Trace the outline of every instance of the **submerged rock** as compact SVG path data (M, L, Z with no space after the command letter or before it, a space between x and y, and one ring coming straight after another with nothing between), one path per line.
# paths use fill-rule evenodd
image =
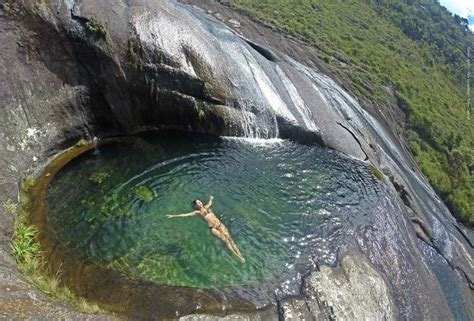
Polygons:
M154 196L153 192L146 186L143 185L136 188L135 193L136 197L146 203L150 202L153 200Z
M354 221L353 239L340 248L342 260L337 268L322 267L305 279L307 287L298 298L275 298L281 318L294 319L307 315L316 318L351 318L450 319L468 320L474 317L473 287L474 281L473 247L470 232L459 226L416 168L387 119L375 110L369 113L334 80L320 72L324 67L311 50L212 2L196 2L237 28L243 36L237 34L202 10L173 1L155 0L125 1L69 1L53 0L42 2L27 0L20 2L8 1L0 7L1 44L0 63L3 69L0 84L0 201L17 200L19 178L31 171L40 172L39 161L44 162L53 154L83 137L125 135L148 130L177 129L185 131L266 138L279 137L326 145L362 161L370 162L384 173L380 177L392 189L393 200L381 199L378 207L368 214L376 222L369 228L361 228ZM84 318L61 303L51 300L24 282L10 255L13 216L0 207L0 259L4 262L0 271L0 309L7 318ZM270 44L271 48L260 46L269 37L274 37Z

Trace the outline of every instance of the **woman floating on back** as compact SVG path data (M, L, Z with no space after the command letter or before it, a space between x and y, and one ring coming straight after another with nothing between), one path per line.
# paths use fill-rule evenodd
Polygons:
M188 217L193 216L199 216L207 223L209 228L214 236L218 238L224 242L232 253L236 255L242 262L246 262L236 245L232 239L228 230L224 224L218 219L211 209L212 202L214 197L211 195L209 201L207 205L203 205L202 201L198 199L192 202L192 204L194 211L184 214L166 215L167 218Z

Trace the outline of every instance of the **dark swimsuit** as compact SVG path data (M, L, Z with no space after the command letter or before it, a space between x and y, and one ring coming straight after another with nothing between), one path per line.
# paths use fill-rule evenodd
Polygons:
M218 222L220 223L216 226L208 226L210 230L211 228L211 230L215 228L216 229L218 229L222 224L222 222Z

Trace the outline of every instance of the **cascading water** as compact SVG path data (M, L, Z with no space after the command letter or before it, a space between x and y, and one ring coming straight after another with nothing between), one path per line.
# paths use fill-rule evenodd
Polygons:
M292 136L285 130L287 124L303 129L308 133L316 134L325 144L357 159L378 164L387 174L398 173L414 196L413 206L420 206L421 210L418 214L425 217L432 230L433 245L450 266L460 265L470 269L465 253L473 254L446 208L438 199L423 177L412 169L412 165L407 159L405 154L376 119L363 110L356 100L328 77L308 68L289 58L275 54L266 49L258 48L213 19L189 7L176 4L177 11L195 22L199 29L199 36L218 40L212 43L185 39L181 46L191 47L206 61L212 61L214 78L229 83L229 95L236 98L235 106L242 112L241 120L247 137L259 137L263 138ZM378 233L358 229L353 236L376 267L389 278L395 297L399 302L400 314L409 317L420 316L425 300L421 294L425 290L439 291L438 285L433 285L432 272L427 258L410 229L406 227L411 217L407 213L406 205L399 199L391 209L377 213L373 224L379 228ZM457 302L462 302L459 290L457 296L446 294L450 308L464 318L465 314ZM379 248L381 243L386 245L391 261L377 251L371 256L372 248ZM456 238L457 250L452 249L451 238ZM446 289L442 280L438 281L442 289ZM393 277L402 274L402 279ZM388 230L398 231L395 235ZM393 259L397 261L397 265L392 264ZM179 25L185 30L189 27ZM418 276L414 277L413 270Z
M236 38L235 34L228 29L224 29L221 24L183 6L181 8L189 18L196 22L203 33L199 42L191 36L193 28L179 21L173 21L173 30L169 28L171 18L166 15L142 18L138 25L137 32L143 41L168 52L176 60L181 62L182 70L195 77L196 71L186 54L181 48L192 48L192 52L204 62L214 65L210 77L218 79L223 78L228 85L230 95L236 100L232 104L237 105L240 112L240 121L245 137L256 138L272 138L279 137L279 129L276 117L281 117L295 126L300 125L310 131L318 131L313 119L314 116L298 93L295 86L280 67L257 51L242 38ZM156 35L160 35L161 43L156 42ZM219 39L219 41L209 41L209 39Z

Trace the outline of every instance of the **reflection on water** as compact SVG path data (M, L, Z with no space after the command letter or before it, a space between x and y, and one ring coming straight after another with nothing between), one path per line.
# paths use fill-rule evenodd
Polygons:
M134 277L151 280L160 284L187 286L205 288L244 286L275 288L280 286L289 293L298 285L299 277L314 268L316 264L335 264L337 249L355 230L368 224L376 201L383 192L383 185L374 178L367 166L327 149L280 140L259 140L194 136L177 136L169 134L151 138L137 138L134 143L108 145L102 148L100 155L87 154L73 161L60 172L49 188L48 199L50 208L49 219L57 231L58 239L66 246L75 250L91 261L111 265ZM166 219L165 214L191 212L191 203L196 197L206 201L209 195L215 195L213 209L227 227L247 261L243 264L226 249L222 242L212 237L205 223L197 217Z

